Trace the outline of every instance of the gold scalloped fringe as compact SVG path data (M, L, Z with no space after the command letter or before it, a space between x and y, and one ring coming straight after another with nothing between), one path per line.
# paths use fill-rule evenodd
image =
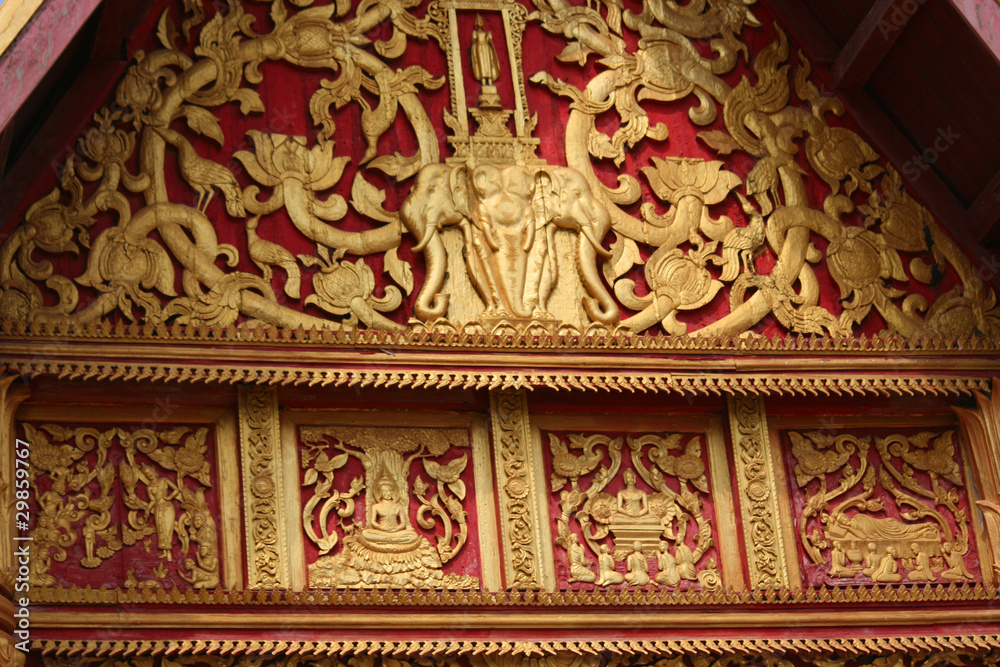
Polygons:
M660 393L696 396L736 394L741 395L862 396L969 395L976 391L990 391L988 378L953 375L949 376L820 375L776 377L772 374L728 374L720 376L647 372L582 372L573 370L544 372L453 370L427 370L409 371L378 369L259 367L254 369L188 364L124 364L107 361L95 362L64 362L33 359L11 359L0 365L0 371L29 377L54 376L60 379L113 381L120 380L159 382L275 385L427 389L524 389L547 388L559 390Z

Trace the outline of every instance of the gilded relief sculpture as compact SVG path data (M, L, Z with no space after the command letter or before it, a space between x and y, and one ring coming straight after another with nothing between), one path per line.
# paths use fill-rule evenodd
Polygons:
M885 437L789 431L792 448L794 479L805 494L798 524L800 542L811 565L806 576L821 574L832 582L865 578L876 583L925 582L962 582L976 579L965 559L974 549L969 522L969 511L953 431L889 435Z
M465 431L440 429L307 426L300 430L303 488L311 491L302 513L303 530L318 550L320 558L309 566L309 584L311 588L369 587L467 589L480 587L478 579L470 575L445 574L442 569L466 544L468 533L464 504L468 490L462 477L468 463L468 453L442 461L454 449L468 446ZM346 484L352 458L359 464L358 474ZM420 473L411 481L411 467L418 461L429 482ZM411 520L411 509L416 500L415 521Z
M682 434L621 436L546 433L547 443L552 456L551 491L559 494L560 514L555 517L556 542L566 553L567 571L566 584L593 584L598 587L624 585L630 587L663 586L670 587L699 585L706 590L715 590L722 585L715 558L710 552L714 544L712 521L702 511L710 497L705 464L702 456L703 436ZM627 446L632 465L622 470L622 453ZM620 487L614 494L606 491L607 487Z
M55 188L27 210L24 222L0 246L0 313L4 320L75 325L105 321L114 314L140 323L400 331L537 332L627 331L729 337L751 334L765 319L789 334L851 335L876 312L889 333L905 337L994 335L1000 330L996 300L965 256L906 190L898 173L855 133L834 123L845 111L838 99L820 95L805 56L792 54L780 28L769 45L752 55L742 39L745 30L766 30L745 0L682 4L646 0L640 14L612 3L432 1L421 11L401 1L314 6L312 0L276 2L265 21L256 21L237 0L212 15L192 7L179 34L168 9L157 33L163 49L137 53L115 92L116 109L103 108L81 137ZM316 127L309 136L256 130L238 119L224 127L213 109L232 104L245 116L267 112L261 94L275 60L326 74L309 100L300 100ZM537 117L528 110L527 84L570 101L562 164L538 158ZM721 118L725 127L697 133L719 160L672 156L667 125L649 120L652 109L670 112L682 105L695 128ZM547 74L548 65L524 61L521 44L530 30L566 40L559 60L581 66L568 82ZM355 162L332 137L346 113L359 113L364 152ZM447 72L393 65L407 52L439 48L447 55ZM399 127L415 137L415 153L380 154L380 142ZM82 253L87 265L65 275L41 255ZM243 139L227 165L204 156L204 140L224 147ZM450 107L430 114L421 96L448 85ZM290 233L306 237L315 250L295 253L276 241ZM754 161L745 177L728 168L724 159L738 151ZM239 225L240 244L219 243L219 225ZM648 145L658 153L639 165L633 155ZM383 176L400 185L390 207ZM753 68L750 77L733 74L742 58ZM392 37L374 41L366 36L383 25ZM711 318L678 318L686 312L709 310ZM609 184L603 167L613 167L618 181ZM444 156L435 131L446 128ZM642 178L652 196L641 202ZM819 298L832 288L838 299ZM425 269L414 273L410 257Z
M159 580L167 575L169 565L179 579L198 589L220 586L218 528L205 494L212 486L209 462L205 459L208 428L193 429L181 426L163 430L114 428L103 431L87 427L71 428L50 422L37 427L24 422L21 426L31 444L31 484L38 500L37 522L32 532L31 586L44 587L60 583L52 573L53 563L67 561L70 547L83 547L79 565L88 569L98 568L128 546L140 549L161 561L152 571ZM136 586L140 583L130 569L128 580L117 583ZM125 514L119 518L115 505L120 501ZM180 559L175 562L174 553L179 551Z

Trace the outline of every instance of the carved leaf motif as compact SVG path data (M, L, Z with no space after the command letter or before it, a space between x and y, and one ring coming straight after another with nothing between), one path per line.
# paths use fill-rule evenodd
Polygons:
M209 111L203 108L190 105L186 105L180 108L180 114L185 117L189 127L194 131L213 139L221 146L224 144L224 136L218 118ZM263 111L262 105L259 111Z
M431 460L424 460L424 466L430 476L435 479L450 484L458 481L459 477L466 467L468 459L467 454L464 454L445 465L441 465Z
M384 265L386 270L395 282L404 288L406 294L410 294L414 287L414 277L412 272L411 265L407 262L399 259L397 255L397 247L386 252Z
M304 477L304 486L310 486L315 484L318 479L318 471L314 468L310 468L306 470Z
M701 139L718 154L727 155L735 151L740 149L739 144L727 133L716 129L711 131L703 131L698 133L697 137Z

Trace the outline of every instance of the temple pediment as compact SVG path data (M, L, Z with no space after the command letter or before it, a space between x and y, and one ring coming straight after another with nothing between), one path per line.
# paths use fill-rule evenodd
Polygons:
M5 496L0 573L0 667L27 658L45 667L312 666L330 667L722 667L746 660L765 665L962 667L996 662L1000 568L1000 312L989 274L939 223L828 90L829 71L809 61L765 7L750 1L372 0L323 4L309 0L159 2L130 50L131 61L105 99L80 100L85 121L55 176L42 173L6 222L0 244L0 488Z

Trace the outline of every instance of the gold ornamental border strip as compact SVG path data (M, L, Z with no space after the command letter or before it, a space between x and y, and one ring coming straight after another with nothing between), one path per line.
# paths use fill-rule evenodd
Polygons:
M242 366L124 361L49 361L37 358L10 358L0 363L0 372L30 377L51 376L64 380L82 380L236 384L241 383L278 386L293 385L372 388L510 390L544 388L560 390L659 393L670 393L693 396L730 395L868 396L906 396L923 395L956 396L991 391L990 377L999 373L995 363L982 362L980 371L966 374L885 375L893 370L887 367L883 372L814 373L802 368L802 375L794 375L795 369L785 368L789 375L781 376L773 372L747 373L706 370L700 373L563 369L547 371L445 369L413 370L393 368L377 368L265 366Z
M484 655L540 657L570 652L576 654L610 652L627 655L649 655L732 654L751 655L775 653L794 653L802 656L834 652L847 655L909 651L969 650L984 651L1000 648L1000 636L990 634L865 637L849 638L808 638L688 639L616 641L476 641L446 640L416 641L327 641L323 642L283 641L157 640L124 641L34 640L31 648L46 655L100 657L176 655L230 655L313 656L377 655L401 657L408 656L469 656Z
M819 604L839 604L994 601L1000 599L1000 590L993 585L971 584L904 586L748 590L737 592L671 591L649 592L565 592L547 593L532 591L487 592L477 591L363 590L298 591L280 590L209 591L199 590L100 589L69 587L33 588L30 594L31 602L38 604L65 605L179 604L183 605L300 606L451 607L594 607L646 605L669 606Z
M634 334L627 330L595 325L581 332L553 332L538 328L520 332L501 330L492 333L415 329L399 332L371 329L350 329L332 330L262 326L253 328L138 324L112 324L106 322L85 324L0 322L0 339L19 340L71 339L81 341L121 341L205 343L216 344L269 344L383 348L392 347L427 349L518 349L571 351L576 350L607 350L691 353L718 352L740 353L843 354L869 353L880 354L941 354L978 355L1000 351L1000 337L946 338L942 337L906 338L901 336L836 338L827 336L803 335L740 337L710 337Z

